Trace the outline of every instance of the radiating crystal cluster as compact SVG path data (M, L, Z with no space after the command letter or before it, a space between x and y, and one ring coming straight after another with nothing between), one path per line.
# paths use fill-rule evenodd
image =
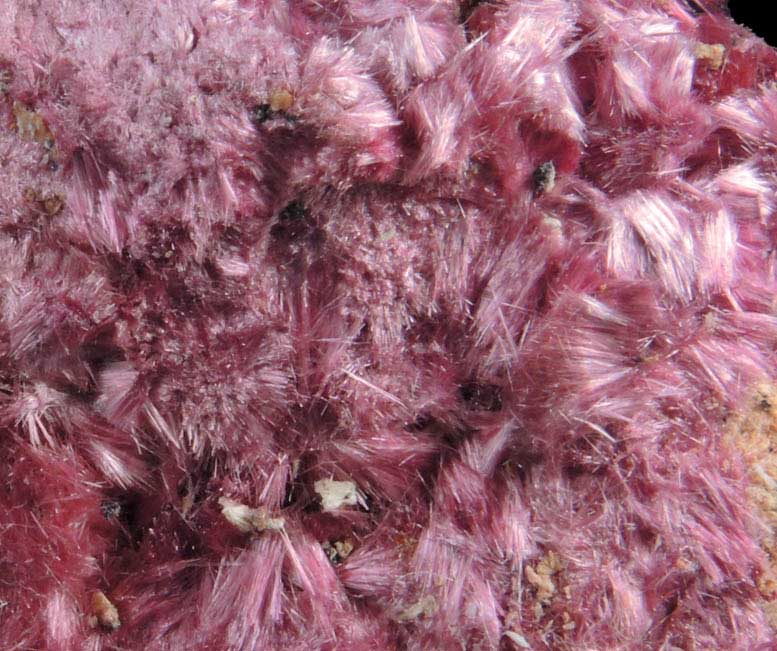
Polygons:
M775 648L775 481L773 387L777 322L775 270L777 163L777 53L729 18L720 0L108 0L5 0L0 12L0 649L60 651L423 651L427 650L766 651Z

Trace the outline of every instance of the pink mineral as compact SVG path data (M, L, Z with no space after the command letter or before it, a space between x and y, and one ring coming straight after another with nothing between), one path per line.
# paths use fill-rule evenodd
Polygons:
M62 651L510 651L768 651L777 648L777 498L777 392L774 388L777 339L777 52L730 18L718 0L126 0L5 0L0 12L0 649Z

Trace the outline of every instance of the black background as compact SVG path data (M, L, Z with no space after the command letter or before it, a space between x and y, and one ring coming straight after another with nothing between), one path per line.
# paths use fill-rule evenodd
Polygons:
M777 45L776 25L777 21L777 2L773 0L731 0L728 4L732 16L737 23L747 26L750 30L773 46Z

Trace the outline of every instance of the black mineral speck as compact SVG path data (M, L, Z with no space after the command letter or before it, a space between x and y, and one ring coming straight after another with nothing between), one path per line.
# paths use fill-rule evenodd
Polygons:
M259 105L255 107L251 110L251 119L254 124L261 124L265 122L270 119L273 115L272 111L269 104L264 103Z
M500 386L492 384L483 384L476 382L469 382L459 386L459 395L461 399L470 411L488 411L493 412L500 411L502 407L502 395Z
M535 195L540 196L552 190L555 184L556 174L555 164L551 161L548 161L538 166L533 173L532 180Z
M104 518L109 520L113 519L117 519L121 514L121 506L118 501L112 500L104 500L101 505L101 512Z

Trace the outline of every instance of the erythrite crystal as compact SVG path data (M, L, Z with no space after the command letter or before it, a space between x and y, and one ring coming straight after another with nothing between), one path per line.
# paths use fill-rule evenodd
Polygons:
M777 394L774 369L777 346L777 53L730 19L718 0L298 0L5 0L0 12L0 650L104 651L508 651L767 651L777 648Z

